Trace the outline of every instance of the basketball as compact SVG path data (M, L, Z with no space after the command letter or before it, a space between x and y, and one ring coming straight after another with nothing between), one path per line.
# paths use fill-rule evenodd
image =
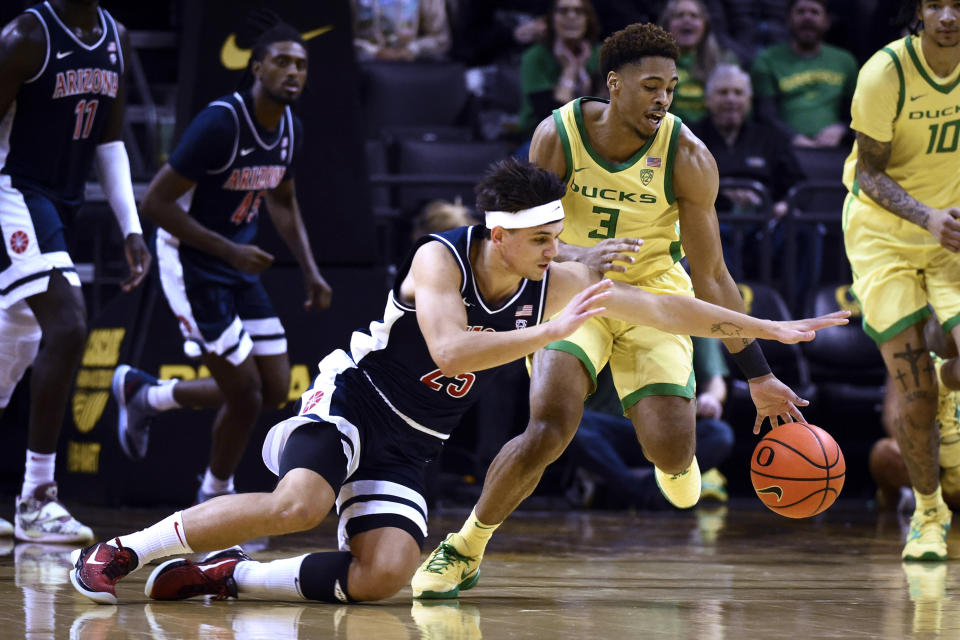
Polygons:
M845 462L839 446L827 432L814 425L793 422L776 427L757 443L751 459L751 480L758 497L768 508L781 515L792 518L805 518L821 513L832 505L842 489L845 475Z

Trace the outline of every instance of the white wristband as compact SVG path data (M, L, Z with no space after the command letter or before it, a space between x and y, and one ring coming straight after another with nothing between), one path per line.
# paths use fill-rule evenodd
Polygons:
M96 149L96 163L99 179L125 239L129 234L142 234L142 229L138 215L133 191L129 160L123 141L118 140L99 145Z

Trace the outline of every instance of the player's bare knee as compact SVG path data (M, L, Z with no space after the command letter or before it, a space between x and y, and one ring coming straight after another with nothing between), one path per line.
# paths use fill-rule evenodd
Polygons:
M274 494L274 501L271 516L278 526L278 531L285 532L293 532L309 530L319 525L327 513L309 496L288 494Z
M684 439L664 433L652 434L645 438L642 444L644 453L648 460L664 472L671 473L678 473L688 468L695 454L695 442L694 438Z
M365 563L361 558L359 570L351 574L351 581L349 587L351 596L359 600L381 600L391 597L408 585L416 570L419 557L409 559L402 554L385 554L381 553L369 563Z
M43 339L48 347L58 354L58 358L67 361L78 359L84 350L87 336L87 322L82 318L75 317L71 315L60 318L55 322L45 328Z

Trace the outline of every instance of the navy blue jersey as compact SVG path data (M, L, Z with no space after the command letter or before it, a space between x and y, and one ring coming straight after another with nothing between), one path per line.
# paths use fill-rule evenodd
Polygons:
M46 52L41 69L21 86L12 107L12 122L7 140L0 140L0 157L7 146L7 153L2 172L10 175L13 185L32 187L56 199L76 204L82 201L84 183L90 172L96 148L101 142L103 131L116 98L124 65L116 23L106 10L98 8L102 36L95 44L88 45L79 40L60 19L48 3L44 2L27 10L41 22L46 35Z
M254 242L265 192L274 189L284 180L291 179L295 149L300 143L300 125L287 106L277 131L267 132L255 122L251 95L235 93L212 102L194 118L167 162L176 172L195 182L188 213L206 227L237 243L249 244ZM180 257L188 274L191 270L206 280L226 283L253 282L258 276L240 272L214 256L181 244Z
M449 434L459 423L463 415L495 381L500 367L460 374L454 378L444 376L432 359L417 321L415 308L401 302L399 288L409 270L415 250L425 242L438 241L448 248L460 266L462 279L460 291L466 308L468 328L473 331L505 331L523 328L537 324L543 319L547 288L547 273L541 281L522 280L513 297L495 308L483 299L477 288L469 258L471 246L482 241L482 226L456 228L452 231L421 237L398 274L395 287L389 294L383 321L371 324L370 332L356 332L351 342L352 356L358 367L370 380L388 403L404 417L438 434Z

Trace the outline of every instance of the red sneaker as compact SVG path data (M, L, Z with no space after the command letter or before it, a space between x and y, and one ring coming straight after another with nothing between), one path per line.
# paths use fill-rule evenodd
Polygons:
M87 548L75 550L71 554L71 560L76 568L69 574L72 583L77 591L95 602L102 604L116 604L115 584L121 579L137 568L138 560L136 553L131 549L123 547L118 538L115 538L116 546L105 543L98 543Z
M170 560L158 566L152 573L146 582L144 593L150 598L160 600L178 600L205 595L211 595L217 600L237 597L237 585L233 577L234 570L238 562L252 560L238 547L232 547L225 550L213 553L197 564L187 559Z

